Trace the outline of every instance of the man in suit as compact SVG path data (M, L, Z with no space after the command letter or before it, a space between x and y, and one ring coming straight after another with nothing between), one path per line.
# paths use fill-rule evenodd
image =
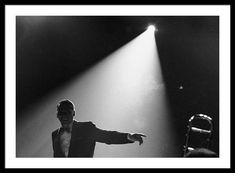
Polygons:
M108 144L122 144L135 143L133 142L138 141L140 146L143 142L142 137L146 137L145 135L136 133L132 134L128 133L123 133L115 131L109 131L100 129L96 127L94 123L90 122L78 122L74 120L75 112L75 108L73 103L69 100L61 100L57 106L57 117L61 124L61 128L58 129L52 132L52 140L54 155L54 157L93 157L96 142L100 142Z

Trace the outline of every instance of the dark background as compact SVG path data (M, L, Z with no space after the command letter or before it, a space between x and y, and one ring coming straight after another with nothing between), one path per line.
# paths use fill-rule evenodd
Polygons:
M188 16L122 16L118 17L113 16L67 17L60 16L42 17L18 16L16 22L16 78L17 86L16 90L17 98L17 117L23 116L22 112L35 103L44 95L49 93L74 76L80 74L100 61L108 55L128 42L143 32L149 24L155 24L159 31L154 34L157 42L161 65L173 113L172 120L176 125L179 137L183 144L185 140L185 136L188 120L193 114L200 113L206 114L213 118L214 126L214 131L211 149L219 154L219 17L215 16L200 16L196 17ZM179 88L183 85L183 89Z

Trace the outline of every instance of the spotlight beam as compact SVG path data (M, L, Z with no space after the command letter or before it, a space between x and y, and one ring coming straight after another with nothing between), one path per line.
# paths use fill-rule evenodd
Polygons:
M170 118L170 114L163 81L156 42L153 34L147 30L137 37L105 58L105 59L97 64L82 75L76 78L46 97L33 108L23 114L27 114L24 120L17 123L17 157L52 157L52 149L50 136L52 131L59 127L58 121L55 114L55 106L58 101L62 99L67 98L74 101L76 108L80 108L76 112L76 119L79 121L93 121L99 128L124 132L140 132L146 134L148 138L141 147L135 144L129 145L108 145L97 142L94 157L157 157L177 155L178 150L175 149L175 141ZM27 144L30 140L30 145Z

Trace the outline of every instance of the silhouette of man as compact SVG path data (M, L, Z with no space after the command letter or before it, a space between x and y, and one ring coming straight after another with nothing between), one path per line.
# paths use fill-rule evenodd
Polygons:
M75 108L73 103L69 100L63 100L58 103L57 108L57 117L61 123L61 127L56 130L52 132L52 141L53 147L54 157L93 157L96 142L99 142L109 144L122 144L135 143L133 142L138 141L140 146L143 142L142 137L146 137L145 135L137 133L132 134L128 133L123 133L115 131L110 131L104 130L97 128L95 124L90 121L88 122L79 122L74 120L75 112Z

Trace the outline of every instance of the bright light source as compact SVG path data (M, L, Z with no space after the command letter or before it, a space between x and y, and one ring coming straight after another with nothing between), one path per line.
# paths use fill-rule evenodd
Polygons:
M155 26L153 25L149 25L148 28L149 31L153 31L154 33L155 29Z

